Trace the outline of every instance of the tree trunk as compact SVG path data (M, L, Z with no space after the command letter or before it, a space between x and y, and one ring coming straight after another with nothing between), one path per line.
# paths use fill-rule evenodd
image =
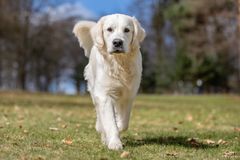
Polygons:
M31 1L26 1L25 7L26 11L24 19L24 24L21 36L22 36L22 43L19 47L18 54L18 66L19 64L18 73L18 80L19 86L21 90L26 90L27 88L26 84L27 76L27 69L26 67L29 60L30 45L29 44L30 42L29 37L30 23L30 19L32 3Z
M238 30L237 33L238 31L237 36L238 50L238 89L240 92L240 0L237 0L238 10L237 14L238 24Z
M76 79L75 86L78 96L80 93L80 85L81 83L79 79Z
M21 90L26 90L26 72L25 65L23 64L19 67L18 71L19 69L18 74L18 78L19 86Z
M0 90L2 86L2 60L0 56ZM1 54L1 53L0 53ZM1 56L1 55L0 55Z

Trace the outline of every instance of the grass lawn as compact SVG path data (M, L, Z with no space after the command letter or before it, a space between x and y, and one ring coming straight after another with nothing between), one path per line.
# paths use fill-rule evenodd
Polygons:
M129 130L121 135L124 146L124 151L130 152L124 156L127 159L145 160L178 159L240 159L240 97L236 96L218 95L214 96L210 95L200 96L175 96L139 95L134 106L131 118ZM0 160L29 159L43 160L47 159L52 160L56 159L65 160L69 159L92 160L101 160L124 159L120 157L123 151L110 151L100 143L100 137L95 130L95 112L89 96L82 97L78 96L68 96L41 94L11 93L0 93Z

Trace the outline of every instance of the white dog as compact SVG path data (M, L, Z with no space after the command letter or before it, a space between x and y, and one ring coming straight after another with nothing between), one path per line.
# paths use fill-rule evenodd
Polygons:
M128 127L130 114L133 101L137 93L140 84L142 71L142 58L139 45L145 37L145 31L134 17L120 14L113 14L101 18L97 23L88 21L82 21L76 24L73 30L73 32L79 40L80 46L84 48L85 54L89 58L89 62L85 69L85 78L88 82L88 88L95 106L97 115L96 126L96 130L101 134L102 142L107 145L109 149L117 150L122 149L122 145L119 133L121 131L127 130Z

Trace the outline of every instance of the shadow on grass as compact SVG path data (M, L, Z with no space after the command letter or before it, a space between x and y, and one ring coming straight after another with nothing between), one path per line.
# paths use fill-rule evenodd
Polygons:
M136 147L146 145L155 145L153 144L162 145L169 145L182 146L188 148L201 149L216 148L219 146L217 145L211 144L207 144L200 141L196 139L187 137L179 136L176 137L172 136L164 137L160 136L158 137L149 137L141 138L125 137L124 139L126 143L124 144L127 146Z

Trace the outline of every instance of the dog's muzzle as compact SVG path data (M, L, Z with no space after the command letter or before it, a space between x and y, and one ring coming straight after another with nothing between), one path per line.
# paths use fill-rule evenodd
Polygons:
M113 51L112 49L111 54L116 53L125 53L125 51L123 45L123 41L120 39L114 39L112 43L113 47Z

